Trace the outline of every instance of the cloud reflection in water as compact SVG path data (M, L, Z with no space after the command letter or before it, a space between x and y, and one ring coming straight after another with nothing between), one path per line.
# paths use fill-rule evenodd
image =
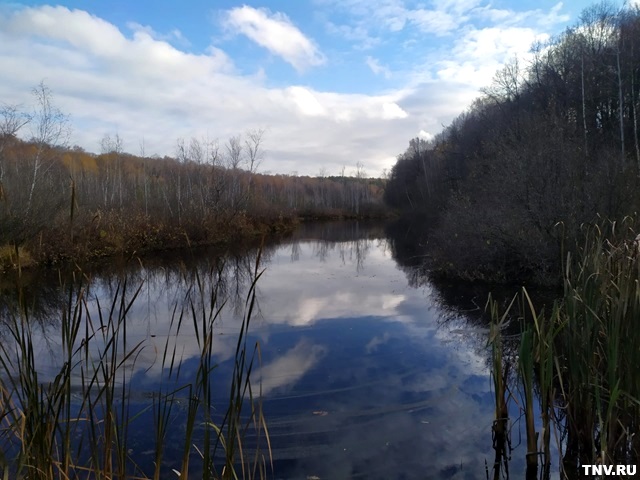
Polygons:
M275 247L264 254L266 269L258 285L258 315L251 321L250 338L261 343L262 365L256 379L261 378L265 414L269 424L277 478L306 478L313 475L323 478L485 478L485 461L492 462L491 428L493 419L493 398L482 329L461 336L458 323L441 325L439 308L428 296L430 285L421 290L410 287L404 272L397 266L384 239L363 239L339 242L307 240ZM158 357L166 342L183 357L185 375L200 354L193 335L175 335L169 325L175 302L183 302L188 285L180 274L145 270L136 274L146 281L126 326L131 344L143 340L145 346L130 369L139 390L152 389L163 374ZM232 298L222 311L214 342L215 360L220 363L213 376L223 380L230 370L240 320ZM227 279L227 294L238 292L236 301L243 302L242 272L251 270L251 256L226 264L239 284ZM92 292L105 302L109 297L109 281L92 284ZM54 324L47 329L47 349L53 352L59 340ZM511 466L513 474L523 467L515 461Z

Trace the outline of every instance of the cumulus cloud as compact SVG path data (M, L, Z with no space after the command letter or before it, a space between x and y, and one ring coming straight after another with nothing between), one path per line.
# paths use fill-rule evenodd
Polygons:
M409 115L395 103L384 103L382 106L383 113L382 117L385 119L390 119L405 118Z
M526 58L532 44L537 41L544 41L548 39L548 34L536 32L533 28L519 27L500 28L496 27L489 27L480 29L470 28L463 34L453 50L453 58L439 61L438 77L446 81L456 82L462 79L479 89L490 84L496 72L501 66L515 58Z
M288 92L291 98L299 110L303 115L316 116L320 116L326 114L326 110L318 100L314 94L308 89L300 86L293 86L288 89Z
M146 27L137 27L127 34L105 20L81 10L45 6L0 12L0 60L5 67L0 72L0 100L28 105L30 89L43 78L54 94L54 100L63 111L70 114L74 127L72 142L92 151L99 151L99 141L105 134L119 131L124 140L124 149L136 153L140 141L144 138L148 154L171 155L175 152L175 138L189 136L218 138L221 142L250 128L270 128L265 143L267 154L262 167L266 170L285 173L315 174L322 165L332 174L337 174L344 165L352 166L359 160L364 162L368 171L375 174L390 166L390 160L397 153L410 129L407 116L398 105L401 99L397 94L371 95L341 94L317 90L304 86L269 88L264 85L264 75L245 75L238 73L229 55L219 47L210 46L204 53L188 53L160 38Z
M253 128L266 128L264 170L280 173L316 174L320 168L337 175L345 165L348 172L359 161L374 176L391 167L396 157L420 131L437 133L468 105L504 62L527 51L532 40L546 38L541 26L564 18L558 5L547 12L532 10L513 23L516 15L509 11L504 20L491 20L486 11L499 13L483 0L449 0L432 8L399 0L384 0L374 3L362 0L316 0L315 6L344 15L323 17L329 33L350 40L343 50L332 49L332 55L363 75L374 72L361 83L366 92L325 84L273 82L271 68L258 62L248 75L235 65L236 59L219 36L215 46L184 48L190 40L177 29L161 34L149 26L131 22L123 29L87 11L48 6L0 8L0 102L29 104L31 88L43 80L54 92L54 101L74 122L73 142L95 153L103 135L117 131L123 136L125 149L135 154L143 137L148 154L173 155L177 137L217 138L222 144L231 136ZM328 62L318 47L285 14L244 6L223 12L224 31L245 36L302 71ZM402 57L390 58L381 56L397 45ZM362 54L361 48L379 48L381 52ZM424 42L425 33L437 37L438 42ZM449 35L451 28L458 28L456 37ZM402 32L403 36L394 44L393 39ZM379 90L383 80L386 91Z
M229 10L226 16L227 27L243 34L272 53L279 56L289 63L298 71L302 71L310 67L325 64L325 58L314 43L309 39L293 24L287 16L281 13L272 14L266 9L255 9L247 5Z

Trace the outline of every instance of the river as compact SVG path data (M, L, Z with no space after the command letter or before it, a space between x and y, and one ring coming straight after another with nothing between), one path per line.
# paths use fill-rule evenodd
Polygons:
M252 381L254 396L261 388L263 413L268 426L274 469L272 479L411 479L416 478L483 479L493 467L492 427L495 413L486 325L478 317L486 299L452 287L434 287L419 270L420 260L401 250L403 238L393 238L381 225L353 222L305 225L291 237L265 245L261 251L254 312L249 327L248 345L259 344L260 358L255 360ZM88 299L86 307L95 319L108 308L116 290L126 287L126 298L135 298L127 313L127 344L141 346L134 357L127 359L126 389L134 410L140 412L130 430L129 453L141 468L152 465L153 414L145 407L163 378L162 352L167 344L182 358L182 379L194 371L200 353L194 334L175 334L171 321L178 306L184 305L199 280L206 290L218 281L218 314L213 342L215 402L224 409L238 335L258 248L221 256L212 250L200 250L195 254L177 253L96 268L82 282ZM28 289L34 323L38 321L37 363L41 378L53 378L62 365L58 313L66 295L58 275L36 279ZM180 468L180 449L185 435L178 409L172 414L165 455L167 471ZM526 445L516 447L509 467L514 479L523 475ZM517 422L512 437L518 439Z

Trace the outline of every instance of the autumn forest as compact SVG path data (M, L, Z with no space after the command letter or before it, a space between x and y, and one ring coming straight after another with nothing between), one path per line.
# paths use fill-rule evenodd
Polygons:
M386 211L382 203L383 180L368 178L360 161L349 175L329 176L321 174L315 177L261 174L257 171L264 154L265 130L253 130L231 137L223 144L211 140L194 138L176 140L175 157L148 158L143 142L137 155L125 152L120 134L103 136L100 154L89 153L78 147L69 147L72 134L68 117L55 106L54 93L42 82L32 90L35 107L32 112L17 105L4 104L0 110L0 263L3 268L17 265L50 264L69 259L88 259L119 253L133 253L206 244L214 244L290 230L295 223L307 219L383 217Z

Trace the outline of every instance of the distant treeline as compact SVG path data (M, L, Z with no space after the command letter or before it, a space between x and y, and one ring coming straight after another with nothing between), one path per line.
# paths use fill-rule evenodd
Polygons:
M472 105L431 142L415 138L393 167L385 194L386 203L410 215L428 219L433 228L429 238L429 253L434 273L476 280L507 282L559 283L562 253L581 239L582 224L595 221L597 215L617 219L637 212L640 205L640 146L638 129L640 102L640 9L629 7L618 9L606 1L586 9L576 25L548 43L533 46L531 58L525 61L514 59L495 75L493 82Z
M89 153L78 147L67 148L68 119L53 106L51 93L43 83L33 90L37 105L34 114L28 114L11 105L0 105L0 270L17 261L16 254L22 254L24 262L53 262L65 259L79 259L125 252L139 252L192 245L226 242L246 236L287 229L300 219L382 216L385 210L382 200L384 182L380 179L366 178L362 165L358 164L355 176L317 177L259 174L257 168L263 155L264 130L255 130L230 138L224 145L194 138L188 141L177 139L175 157L151 158L145 155L143 145L139 156L124 152L120 135L103 137L101 154ZM21 130L32 134L29 140L21 140L18 136Z

